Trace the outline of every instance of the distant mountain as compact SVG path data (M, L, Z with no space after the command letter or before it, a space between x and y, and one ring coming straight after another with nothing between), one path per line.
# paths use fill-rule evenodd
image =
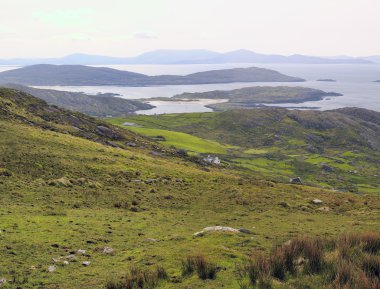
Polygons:
M379 56L368 57L364 58L344 57L320 57L300 55L293 55L289 56L261 54L253 52L249 50L238 50L225 53L221 53L207 50L197 49L195 50L157 50L144 53L135 57L113 57L97 55L79 54L73 54L60 58L13 59L7 60L0 60L0 65L16 65L51 64L89 65L122 64L214 64L237 63L284 63L307 64L366 64L376 62L380 62Z
M118 116L124 116L132 113L138 110L144 110L153 108L154 106L134 100L129 100L117 97L117 95L108 93L95 95L89 95L79 92L75 92L61 91L49 89L41 89L15 84L6 84L4 87L15 89L29 94L45 101L49 104L58 106L73 111L77 111L88 115L97 117Z
M242 82L301 82L305 80L299 78L285 75L273 70L253 67L249 68L240 68L210 71L195 73L183 76L173 75L150 76L136 73L108 68L83 66L79 65L45 65L35 65L17 69L5 71L0 73L0 83L14 83L26 85L37 85L41 86L48 85L55 85L78 86L87 85L91 86L110 85L133 86L172 85L197 84L225 83Z
M339 59L333 59L310 56L300 55L282 56L284 55L272 55L260 54L247 50L238 50L219 55L217 57L208 59L207 63L272 63L283 63L306 64L352 64L371 63L367 60L353 58Z
M207 60L217 57L222 54L207 50L156 50L150 52L144 53L136 57L128 59L131 63L138 64L175 64L198 63L207 63Z
M376 63L380 63L380 55L378 55L374 56L364 57L362 58L368 61L370 61Z

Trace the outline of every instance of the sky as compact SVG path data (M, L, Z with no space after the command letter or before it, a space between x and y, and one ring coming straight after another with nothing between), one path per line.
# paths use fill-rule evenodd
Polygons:
M114 56L134 56L147 51L158 49L206 49L223 52L239 49L248 49L259 53L291 55L300 54L323 56L348 55L355 56L380 55L380 0L106 0L0 0L0 59L32 57L58 57L73 53L83 53Z

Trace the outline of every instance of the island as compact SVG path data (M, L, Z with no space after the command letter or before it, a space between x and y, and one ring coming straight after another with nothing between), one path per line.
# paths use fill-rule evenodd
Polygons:
M172 100L187 100L214 99L225 100L225 102L212 104L206 106L213 109L213 110L220 111L243 108L252 108L262 106L266 104L295 103L302 103L308 101L318 101L329 96L340 96L343 94L332 92L326 92L317 89L302 87L295 87L281 86L277 87L267 86L258 86L254 87L249 87L225 91L213 91L197 93L184 93L173 97Z
M328 79L319 79L316 81L323 82L336 82L336 80L335 79L331 79L327 78Z
M166 75L150 76L143 74L120 70L103 67L92 67L80 65L55 65L41 64L5 71L0 73L0 83L12 83L35 86L102 86L106 85L111 86L146 86L169 85L211 84L242 82L301 82L305 81L304 79L285 75L273 70L255 67L243 68L237 68L199 72L186 75Z

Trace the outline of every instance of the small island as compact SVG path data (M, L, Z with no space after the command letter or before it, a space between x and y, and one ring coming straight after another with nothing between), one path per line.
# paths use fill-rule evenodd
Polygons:
M336 82L336 80L334 79L330 79L326 78L328 79L319 79L316 81L323 82Z
M331 92L325 92L321 90L303 87L293 87L281 86L277 87L262 86L250 87L225 91L213 91L198 93L185 93L175 96L170 100L186 100L215 99L224 100L226 101L212 104L206 106L217 111L223 111L232 109L251 108L259 107L266 104L297 103L302 103L308 101L318 101L324 99L325 97L342 96L342 94Z

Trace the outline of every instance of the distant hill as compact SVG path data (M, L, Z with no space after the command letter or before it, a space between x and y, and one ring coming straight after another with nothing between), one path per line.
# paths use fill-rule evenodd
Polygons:
M174 96L173 99L227 99L228 102L209 105L212 108L216 110L225 110L241 108L251 108L261 104L288 103L301 103L307 101L316 101L328 96L339 96L342 94L331 92L325 92L321 90L302 87L291 87L283 86L275 87L260 86L256 87L249 87L225 91L214 91L195 93L182 93L184 94Z
M199 49L189 50L177 50L163 49L146 52L135 57L114 57L97 55L81 54L80 53L68 55L61 58L44 58L26 59L20 58L16 59L0 60L0 65L21 65L46 64L94 65L117 64L205 64L210 63L214 64L233 63L284 63L307 64L360 64L371 63L380 61L378 56L358 58L352 57L320 57L301 55L297 54L288 56L280 55L261 54L248 50L243 49L222 53L206 50Z
M48 89L40 89L14 84L6 84L5 87L16 89L24 92L46 101L49 104L54 105L74 111L81 112L85 114L97 117L118 116L123 116L139 110L151 109L153 106L142 102L120 98L113 94L107 93L108 94L89 95L78 92L71 92Z
M380 55L377 55L373 56L363 57L364 60L365 58L365 60L377 63L380 63Z
M0 83L14 83L26 85L70 85L75 86L88 85L92 86L105 85L139 86L162 85L204 84L211 83L255 82L299 82L304 80L300 78L285 75L273 70L253 67L249 68L240 68L208 71L190 74L185 76L173 75L150 76L142 74L101 67L93 67L77 65L34 65L12 70L5 71L0 73Z

